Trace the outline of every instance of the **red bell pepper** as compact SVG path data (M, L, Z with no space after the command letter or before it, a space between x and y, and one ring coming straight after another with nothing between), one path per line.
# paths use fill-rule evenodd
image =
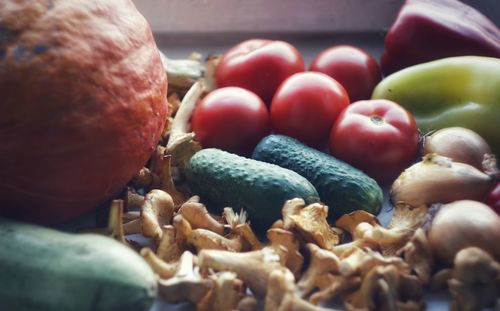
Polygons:
M475 9L457 0L406 0L399 12L397 18L385 37L384 50L381 60L381 66L383 73L387 75L408 66L446 57L468 55L474 55L496 57L500 57L500 29L490 20Z
M489 194L487 198L486 199L486 204L490 206L496 213L500 215L500 182L498 182L491 192Z

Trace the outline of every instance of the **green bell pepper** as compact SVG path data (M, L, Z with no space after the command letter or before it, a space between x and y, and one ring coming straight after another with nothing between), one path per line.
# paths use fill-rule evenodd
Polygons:
M475 56L461 56L442 59L405 68L387 77L378 84L374 90L372 99L384 98L397 102L412 113L420 130L424 133L442 128L454 126L460 126L468 128L478 133L487 141L495 155L500 156L500 58L494 58Z

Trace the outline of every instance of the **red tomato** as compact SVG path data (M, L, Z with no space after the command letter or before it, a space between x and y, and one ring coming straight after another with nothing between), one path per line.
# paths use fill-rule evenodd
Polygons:
M236 87L225 87L213 91L206 96L199 104L193 113L192 120L192 127L197 139L201 144L203 148L213 147L222 149L230 152L248 156L260 139L270 133L270 122L269 113L266 106L258 96L251 92L242 88Z
M312 146L319 146L327 141L331 128L341 111L349 105L349 98L344 88L336 81L325 74L312 72L296 73L282 83L276 92L271 104L270 110L272 127L275 132L293 137L303 142Z
M374 88L381 79L381 73L380 68L376 60L367 52L357 47L345 45L331 47L321 52L315 57L310 66L310 70L324 73L332 77L344 86L352 102L370 98Z
M272 98L277 88L286 78L295 73L304 71L304 62L298 50L287 42L258 39L252 39L240 43L229 50L223 55L216 69L216 82L219 87L230 86L238 86L249 90L259 95L266 104L270 104Z
M498 182L491 192L489 194L486 200L486 204L490 206L496 213L500 215L500 182Z
M394 179L415 160L418 148L419 133L413 116L401 106L392 101L380 99L360 101L353 103L341 113L332 129L330 137L330 151L332 155L360 169L381 183L386 183Z

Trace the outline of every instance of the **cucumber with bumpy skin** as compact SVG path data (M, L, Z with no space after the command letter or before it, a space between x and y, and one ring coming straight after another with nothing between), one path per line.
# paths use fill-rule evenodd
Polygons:
M310 181L318 191L322 202L329 206L329 219L333 221L342 215L357 210L364 210L377 216L383 203L383 193L377 182L358 169L325 153L305 145L293 138L281 135L269 135L261 140L254 150L252 158L258 160L278 165L296 172Z
M95 234L71 234L35 225L0 218L0 310L30 311L34 310L55 311L105 311L132 311L149 310L153 303L157 292L157 279L149 266L138 254L128 247L110 238Z
M307 204L319 201L318 193L312 184L303 177L293 171L271 164L246 158L213 148L198 151L190 160L186 172L188 184L193 193L199 195L212 212L220 213L224 207L232 207L237 213L241 207L247 211L253 228L261 232L271 226L273 222L281 218L281 209L286 200L294 198L303 198Z

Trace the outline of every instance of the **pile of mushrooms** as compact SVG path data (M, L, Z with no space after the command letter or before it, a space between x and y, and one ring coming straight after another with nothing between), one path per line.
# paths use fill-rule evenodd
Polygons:
M112 205L107 233L121 241L127 243L125 236L139 234L150 239L150 244L146 246L130 245L136 247L158 276L159 294L165 300L171 303L188 302L193 304L197 310L257 310L263 306L264 310L324 310L323 306L342 303L347 310L365 309L373 310L377 308L419 310L423 309L423 284L429 280L429 260L422 254L428 254L429 247L424 235L419 230L401 250L400 254L393 256L385 256L380 252L381 244L367 237L367 243L359 243L363 238L352 232L353 242L341 244L341 239L349 232L330 226L327 221L328 206L318 204L305 205L302 199L288 200L282 208L283 217L267 230L265 242L260 241L250 227L244 212L237 213L227 207L220 218L212 217L196 195L177 207L169 193L155 188L145 195L138 213L123 212L123 201L115 200ZM338 220L353 226L358 217L350 214L347 221ZM354 227L361 227L365 223L361 222ZM379 227L372 218L373 227Z
M137 250L157 274L160 296L169 303L187 302L199 310L326 310L326 306L351 310L425 310L424 291L448 287L452 298L451 307L455 310L475 310L500 304L500 254L494 243L500 239L500 217L486 210L484 204L473 201L458 202L459 208L449 209L461 199L478 199L486 192L496 173L489 157L486 171L431 153L403 173L393 185L391 195L394 208L392 220L387 227L381 225L376 216L363 211L357 211L340 217L333 226L327 222L328 206L318 203L306 205L302 199L293 199L283 203L282 216L265 233L265 238L261 239L253 232L247 214L227 206L222 215L212 215L197 195L190 194L182 185L184 169L188 160L200 147L189 127L189 119L197 103L214 85L210 77L218 58L212 58L204 64L197 57L184 62L164 58L175 86L169 97L171 119L153 157L131 182L120 198L112 202L107 227L98 231L120 241ZM134 235L146 238L146 243L135 242ZM465 234L462 240L456 239L459 234ZM426 193L419 196L415 189ZM466 173L465 179L458 176Z

